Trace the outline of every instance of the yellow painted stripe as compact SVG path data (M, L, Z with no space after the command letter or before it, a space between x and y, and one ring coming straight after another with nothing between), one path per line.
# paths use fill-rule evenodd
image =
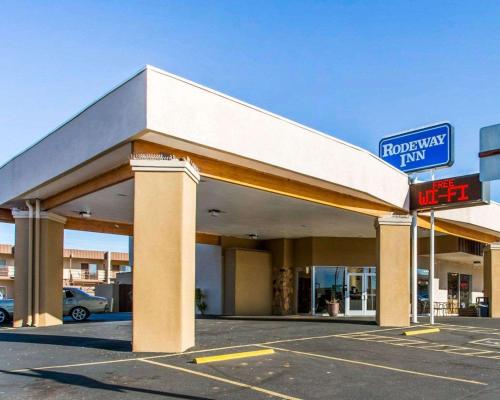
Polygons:
M252 357L274 354L274 350L270 349L263 349L265 350L260 350L243 352L224 354L212 356L199 357L194 359L194 363L199 364L231 360Z
M150 360L151 359L137 359L140 361L148 363L166 368L172 369L183 372L202 377L221 382L245 388L278 398L288 400L300 400L299 398L290 396L280 393L252 385L236 381L231 380L217 376L189 369L176 366L170 364L166 364Z
M418 335L423 334L436 333L440 332L440 329L438 328L430 328L426 329L423 329L407 331L403 332L403 335L408 336Z
M487 386L488 383L471 380L460 378L451 377L427 373L404 369L397 368L384 365L376 364L354 360L331 356L288 349L276 347L271 347L278 351L288 352L301 355L326 359L331 360L363 366L377 368L397 372L414 375L444 380L453 381L471 384ZM260 345L263 347L271 348L270 346Z

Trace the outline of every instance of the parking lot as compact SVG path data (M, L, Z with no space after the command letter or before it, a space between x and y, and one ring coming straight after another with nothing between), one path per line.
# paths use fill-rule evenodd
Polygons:
M333 398L356 399L447 399L451 398L498 399L500 395L500 322L491 319L463 318L438 319L439 333L403 337L401 329L382 329L370 323L295 321L280 320L270 321L210 319L197 319L197 346L184 354L145 354L131 353L130 337L131 325L129 314L109 314L95 317L86 323L66 323L62 326L46 328L0 328L0 398L31 399L129 399L148 398L185 399L325 399ZM194 357L235 353L273 348L274 354L201 364L193 364Z

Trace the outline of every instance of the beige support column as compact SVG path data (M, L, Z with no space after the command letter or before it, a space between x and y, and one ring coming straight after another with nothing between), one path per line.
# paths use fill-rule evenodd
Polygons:
M134 239L133 308L133 352L181 352L195 345L195 263L196 187L199 180L199 173L189 161L174 159L141 160L133 159L131 165L134 172Z
M484 295L489 299L489 316L493 318L500 318L500 242L494 243L487 246L484 251L484 268L483 272L484 276Z
M14 327L33 325L41 327L62 324L63 313L62 304L63 258L64 226L66 219L53 213L40 212L39 231L37 233L35 218L31 222L31 236L29 213L25 211L13 211L16 224L15 245L15 284L14 297L15 301L14 320ZM38 252L34 251L38 248Z
M30 268L32 268L32 249L33 241L30 236L30 220L27 218L16 218L16 213L14 213L15 221L15 248L14 246L15 266L14 297L15 303L13 327L32 326L32 281Z
M376 221L377 240L376 240L377 262L377 324L381 326L387 326L402 327L410 325L410 257L411 253L410 234L411 216L389 216L380 218Z

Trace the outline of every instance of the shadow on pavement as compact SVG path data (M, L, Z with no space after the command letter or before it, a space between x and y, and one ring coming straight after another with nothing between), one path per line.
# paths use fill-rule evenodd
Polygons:
M44 370L32 370L25 372L17 372L0 370L0 373L39 379L46 379L55 382L67 385L79 386L86 389L90 388L99 390L103 390L122 393L130 392L134 392L160 396L178 399L199 400L212 400L208 398L155 390L149 389L132 387L114 384L108 384L92 378L87 377L83 375L70 373L66 373Z
M128 312L118 312L116 313L111 313L91 314L87 320L83 321L74 321L70 316L65 316L63 319L64 324L82 324L100 322L115 322L132 321L132 313Z
M115 351L130 352L132 348L130 340L107 339L91 337L78 337L72 336L52 335L30 334L8 331L10 332L4 332L0 331L0 342L22 343L50 345L67 346L108 350Z
M293 316L204 316L204 319L217 319L228 320L251 321L264 321L295 322L325 323L337 323L361 325L376 325L376 321L372 318L325 317L297 316L291 315Z

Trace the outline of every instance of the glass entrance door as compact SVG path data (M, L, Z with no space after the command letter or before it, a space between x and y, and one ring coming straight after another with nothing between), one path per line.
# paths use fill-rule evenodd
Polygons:
M364 287L363 279L364 275L363 273L348 273L347 285L346 292L346 315L363 315Z
M365 315L376 315L376 274L370 273L365 274L366 291L365 300L366 302Z
M376 274L364 272L347 273L347 284L345 296L345 311L346 315L355 316L374 316L376 312Z

